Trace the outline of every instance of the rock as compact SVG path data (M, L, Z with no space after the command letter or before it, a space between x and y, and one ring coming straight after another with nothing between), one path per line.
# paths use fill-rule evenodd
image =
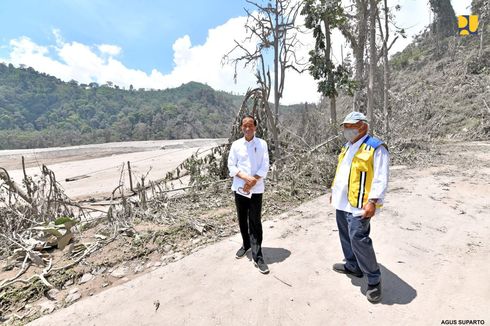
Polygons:
M146 264L146 268L151 268L153 266L153 262L149 262Z
M56 306L55 302L47 300L39 303L40 309L41 314L47 314L51 313L55 310Z
M70 290L69 293L69 294L73 294L79 292L79 289L78 288L74 288Z
M63 286L65 287L63 288L66 288L74 284L74 283L73 279L70 279L66 281Z
M172 246L170 245L165 245L163 249L164 249L165 252L169 252L172 248Z
M144 271L145 269L144 265L142 264L138 265L134 268L134 273L136 274Z
M107 271L107 267L103 266L98 267L100 268L95 269L92 273L94 275L99 275L105 273Z
M181 253L179 252L174 255L174 260L177 261L183 258L185 256Z
M195 248L191 250L191 253L194 253L200 250L201 248L201 246L199 246L195 247Z
M48 298L56 300L59 300L60 298L61 292L57 289L54 288L50 290L47 293Z
M74 289L70 291L70 292L65 299L65 302L69 304L74 302L80 299L81 298L81 294L78 291L78 289ZM72 291L75 290L77 291Z
M128 274L128 267L124 266L121 266L117 268L111 273L111 276L118 278L122 278Z
M160 259L163 263L164 261L164 263L169 261L173 256L173 254L165 254L167 255L162 255Z
M155 268L156 267L159 267L163 264L159 261L158 261L154 263Z
M89 273L85 273L79 281L79 284L83 284L88 282L92 280L94 277L93 275Z
M109 283L105 282L107 283L104 283L100 286L103 288L107 287L108 285L109 287Z

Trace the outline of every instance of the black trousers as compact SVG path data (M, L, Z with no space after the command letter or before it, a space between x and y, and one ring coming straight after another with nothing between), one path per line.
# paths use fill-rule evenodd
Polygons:
M253 260L256 261L260 258L263 258L261 247L262 243L263 235L261 220L262 198L262 194L252 194L251 199L238 194L235 191L235 200L240 230L243 242L243 247L246 249L251 248Z

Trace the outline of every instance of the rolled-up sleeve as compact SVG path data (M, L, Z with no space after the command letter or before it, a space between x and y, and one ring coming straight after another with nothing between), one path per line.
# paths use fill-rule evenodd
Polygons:
M269 156L267 143L264 140L261 145L262 145L263 153L262 159L259 167L256 174L262 178L265 179L267 175L269 168Z
M232 177L236 176L238 174L239 170L237 166L238 158L236 152L236 148L232 143L232 146L231 146L228 158L228 162L229 176Z
M388 150L383 146L378 147L374 154L374 174L373 181L369 195L369 198L376 198L382 201L385 195L387 189L389 177L389 155Z

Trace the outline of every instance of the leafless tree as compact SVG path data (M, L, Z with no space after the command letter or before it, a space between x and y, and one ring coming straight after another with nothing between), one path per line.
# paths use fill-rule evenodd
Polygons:
M343 35L347 39L351 46L355 62L355 68L354 79L357 83L357 89L354 94L353 104L354 109L365 112L362 96L365 88L364 75L365 53L368 31L368 19L369 15L368 6L370 0L355 0L355 3L348 7L346 12L347 20L339 27Z
M237 75L238 64L243 63L245 67L251 65L256 68L256 78L258 84L262 89L268 100L271 93L271 80L269 64L266 55L267 50L273 49L273 86L274 102L273 119L271 123L274 142L274 157L280 157L279 134L279 106L284 90L286 71L292 69L300 72L302 65L296 57L295 48L299 43L298 36L299 31L296 22L301 3L291 0L279 0L269 1L265 4L257 2L246 0L255 10L245 9L247 16L247 21L245 25L247 36L245 42L235 41L235 47L224 56L224 61L231 61L235 66L235 79ZM244 44L251 41L255 43L255 48L251 51ZM238 57L231 57L232 53L239 53Z
M384 30L379 13L377 16L379 30L383 44L381 54L382 55L378 56L383 58L383 117L384 121L383 126L383 130L385 137L385 141L388 142L390 129L389 125L390 115L390 101L389 97L390 83L390 69L388 61L388 55L389 51L393 45L399 37L399 35L395 36L389 45L388 44L390 40L390 29L389 25L390 21L390 10L388 6L388 1L384 0L383 8L384 18ZM404 30L400 30L399 32L404 38ZM399 9L399 5L395 8Z
M376 48L376 21L378 0L370 0L369 13L369 75L367 93L367 110L368 118L371 124L371 128L374 129L376 125L374 118L374 84L375 72L377 63Z

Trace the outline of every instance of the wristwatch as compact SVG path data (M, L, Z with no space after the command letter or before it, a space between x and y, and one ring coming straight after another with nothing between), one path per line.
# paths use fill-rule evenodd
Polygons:
M368 199L368 202L371 203L372 203L376 205L378 200L376 199Z

